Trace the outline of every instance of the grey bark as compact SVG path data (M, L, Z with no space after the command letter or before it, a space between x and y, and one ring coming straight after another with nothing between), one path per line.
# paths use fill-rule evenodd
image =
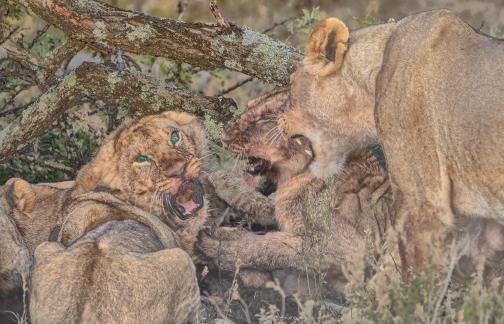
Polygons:
M61 29L71 39L104 48L114 47L132 53L164 57L207 69L224 68L244 73L270 83L287 84L291 73L303 56L297 50L281 42L272 39L266 35L232 25L224 30L218 26L196 23L187 23L160 17L154 17L146 14L122 10L94 0L11 0L27 7L49 23Z
M185 111L200 116L208 115L219 121L225 121L231 118L235 104L232 99L220 97L206 97L193 94L186 90L166 88L144 74L127 70L118 71L110 67L96 64L85 63L65 77L61 82L46 91L15 120L0 132L0 161L6 160L16 151L19 146L40 135L51 126L52 122L58 118L64 111L79 103L81 98L88 97L101 100L117 106L127 107L141 114L151 114L167 110Z

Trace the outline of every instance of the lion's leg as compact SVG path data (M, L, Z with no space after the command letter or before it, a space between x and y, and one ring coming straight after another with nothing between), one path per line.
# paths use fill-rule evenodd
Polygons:
M439 209L431 205L425 204L421 206L413 205L409 203L405 203L399 207L397 216L399 221L396 227L399 231L399 251L402 262L402 270L403 278L409 278L412 273L420 273L425 270L428 253L428 249L434 247L436 240L443 240L445 231L447 227L444 223L440 221L447 212L447 210Z
M429 237L435 236L453 222L450 170L450 158L447 154L446 137L450 130L443 122L437 119L437 113L442 107L441 103L432 100L432 88L429 76L423 74L423 70L414 69L419 66L403 60L393 60L394 55L405 54L390 52L386 62L388 67L381 72L377 86L375 114L379 138L386 158L397 214L398 228L400 232L403 268L410 267L418 273L425 267L426 250Z
M216 229L215 233L211 236L202 231L199 236L199 248L202 253L213 261L221 270L234 271L238 264L243 268L250 268L262 271L269 271L298 266L301 262L302 239L298 236L293 235L285 232L269 232L263 235L259 235L239 229L222 227Z
M274 216L274 210L275 208L272 200L258 192L253 188L249 187L245 182L242 177L235 176L226 172L215 172L209 176L211 184L212 184L218 197L225 201L228 205L247 216L251 222L264 226L274 225L276 224L276 220Z
M421 134L428 137L421 137L416 130L401 129L400 125L393 125L399 132L391 132L392 136L384 136L383 145L387 160L392 187L397 224L396 228L399 232L399 245L403 270L411 269L418 274L425 269L426 254L429 243L433 237L441 238L444 231L453 221L453 213L451 209L451 182L443 156L433 139L429 137L429 129L423 129ZM402 275L408 275L406 270Z

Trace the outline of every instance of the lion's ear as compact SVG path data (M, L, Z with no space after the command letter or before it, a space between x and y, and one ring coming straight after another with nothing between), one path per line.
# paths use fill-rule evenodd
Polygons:
M328 18L323 21L314 29L309 38L306 51L307 56L303 63L304 70L315 75L326 76L338 71L343 63L343 59L348 47L349 31L346 25L340 20L336 18Z
M26 214L30 214L33 210L35 204L36 196L31 184L26 181L22 179L15 178L10 180L5 184L6 192L6 199L11 208L15 208L22 212Z

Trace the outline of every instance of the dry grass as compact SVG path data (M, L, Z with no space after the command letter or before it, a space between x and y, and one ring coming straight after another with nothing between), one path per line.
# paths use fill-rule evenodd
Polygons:
M344 271L349 282L346 287L346 295L347 301L343 304L330 300L324 294L327 283L324 279L326 275L321 268L322 258L328 246L328 240L338 239L327 235L332 232L326 228L333 225L329 220L331 207L326 200L311 201L306 205L313 213L307 218L306 245L303 251L307 269L313 275L307 277L312 284L309 298L296 296L298 314L295 318L286 316L285 308L286 294L278 281L267 283L266 287L275 291L278 296L278 303L268 305L260 309L259 313L246 315L247 323L371 323L504 323L504 295L500 278L490 280L485 277L485 259L476 261L477 267L473 275L463 280L453 277L460 259L467 251L467 237L454 239L448 245L440 238L433 239L429 250L428 265L424 273L413 278L408 282L404 282L398 269L391 258L391 244L387 242L395 242L394 233L390 233L388 240L382 245L380 255L375 261L365 257L366 250L365 246L353 256ZM237 271L228 295L243 305L247 305L238 292ZM376 274L369 279L366 275L370 263ZM319 225L327 226L323 231ZM247 308L243 306L243 311L248 312Z
M28 291L28 274L24 272L21 276L22 284L22 313L20 314L15 313L10 311L6 311L6 313L10 314L12 317L15 323L20 324L29 324L28 318L27 299L26 299Z

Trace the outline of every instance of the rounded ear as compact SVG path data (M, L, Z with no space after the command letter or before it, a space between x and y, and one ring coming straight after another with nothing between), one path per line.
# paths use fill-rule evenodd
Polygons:
M11 208L15 208L24 213L28 214L32 212L34 207L36 198L36 194L32 187L32 185L26 181L22 179L17 178L13 178L8 181L5 186L6 193L6 199Z
M346 25L340 20L336 18L328 18L320 23L313 31L309 38L306 53L307 55L303 62L303 66L306 71L314 75L326 76L338 71L343 63L343 59L348 47L349 31Z

